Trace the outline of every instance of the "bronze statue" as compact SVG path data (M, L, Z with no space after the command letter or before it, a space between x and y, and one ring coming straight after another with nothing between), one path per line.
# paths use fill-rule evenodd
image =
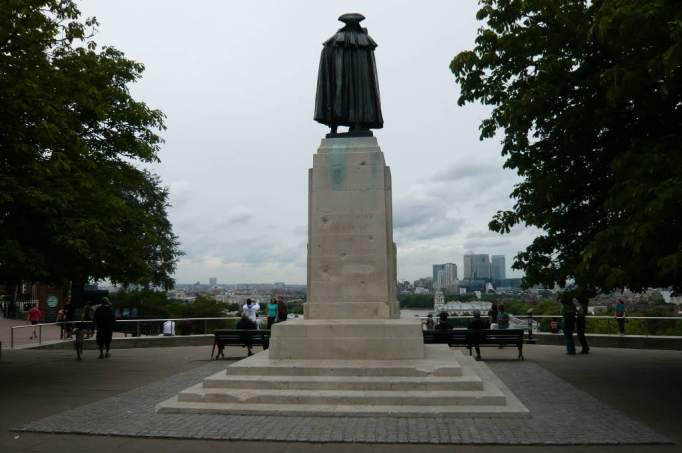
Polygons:
M331 133L326 137L351 136L372 136L371 128L382 128L383 124L375 59L373 51L378 45L368 34L367 29L360 26L360 22L365 19L361 14L349 13L339 17L340 21L345 23L344 27L338 30L336 34L324 42L319 67L314 120L331 127ZM337 126L348 126L350 131L341 134L337 133Z

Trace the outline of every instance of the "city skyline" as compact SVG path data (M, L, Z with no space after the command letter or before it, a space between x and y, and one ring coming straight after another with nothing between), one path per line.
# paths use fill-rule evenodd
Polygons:
M519 228L504 236L488 231L487 225L496 211L512 207L508 195L519 178L503 167L499 141L479 141L479 124L489 109L480 105L457 107L459 89L448 66L455 53L472 47L477 27L475 2L427 2L428 7L415 9L410 2L379 0L375 2L346 1L269 3L266 9L245 3L200 5L178 4L172 7L161 0L108 2L97 0L79 3L85 16L96 16L101 24L96 39L100 46L112 45L147 67L140 82L130 86L133 95L167 114L167 130L162 133L161 162L149 166L169 188L171 201L169 216L184 252L174 278L183 283L216 277L218 282L306 282L307 173L312 164L311 158L327 129L312 120L319 55L322 43L342 24L336 18L347 11L360 11L378 44L376 55L385 125L375 133L392 173L394 236L398 252L398 278L412 280L431 274L432 263L459 262L468 250L495 250L511 259L535 237L535 231ZM241 17L225 26L223 21L230 17ZM273 45L273 36L287 36ZM507 269L508 276L521 276L518 272ZM415 33L403 32L407 22Z

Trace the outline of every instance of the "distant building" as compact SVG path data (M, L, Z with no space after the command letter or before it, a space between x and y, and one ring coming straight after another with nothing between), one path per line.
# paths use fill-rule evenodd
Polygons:
M491 259L492 277L493 280L502 280L506 279L506 263L504 255L492 255Z
M435 290L440 289L452 289L456 286L457 278L457 266L453 263L446 263L442 264L433 264L433 287Z
M440 304L434 304L434 310L436 313L445 311L451 314L464 315L471 315L474 310L479 310L484 317L490 309L493 303L484 301L467 302L453 301Z
M473 259L474 255L472 254L465 254L463 258L463 279L468 280L473 279L473 270L474 268L473 263Z
M463 279L468 280L472 280L491 279L491 266L489 254L464 254L464 266Z
M441 290L437 290L434 295L434 306L441 305L445 303L445 297L442 291Z
M522 278L506 278L508 279L494 280L494 284L498 290L503 289L517 289L521 288L522 284Z
M460 294L464 294L460 291L464 288L468 294L475 291L484 291L486 284L489 280L475 279L468 279L464 280L458 280L458 287Z
M486 280L491 278L491 266L489 254L466 254L464 257L464 274L463 278L466 280Z
M409 292L412 287L412 286L409 281L398 281L397 286L399 292L404 293Z
M431 291L433 288L433 281L431 277L425 277L414 281L414 287L420 287L427 290L427 292Z
M211 287L215 287L217 284L217 279L216 277L213 277L209 278L209 286Z
M437 290L438 289L442 288L442 284L444 265L442 264L435 264L432 266L433 270L433 277L432 275L433 288Z

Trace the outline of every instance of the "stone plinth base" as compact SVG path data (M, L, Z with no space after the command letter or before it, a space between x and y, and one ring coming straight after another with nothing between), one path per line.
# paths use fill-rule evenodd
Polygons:
M424 348L421 324L420 320L380 319L324 319L296 319L273 325L269 353L271 359L351 360L403 360L424 358Z
M413 417L417 416L508 417L528 417L529 411L490 370L484 363L476 362L445 345L424 345L425 357L418 360L285 360L270 359L265 351L243 360L183 391L176 396L157 405L157 413L249 414L253 415L386 416Z

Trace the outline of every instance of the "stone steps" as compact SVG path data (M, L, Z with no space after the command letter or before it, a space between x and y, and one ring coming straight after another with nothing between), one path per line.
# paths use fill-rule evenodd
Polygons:
M279 415L339 415L370 416L387 415L411 417L418 416L476 416L485 417L528 416L528 410L485 365L450 349L447 345L426 345L423 360L293 360L270 359L267 350L233 364L224 371L205 378L202 382L157 405L157 413L193 413Z
M226 370L226 375L291 376L355 376L378 377L425 377L430 376L443 377L462 376L462 367L451 355L431 357L427 354L424 359L416 360L298 360L291 359L285 360L269 359L267 354L260 353L229 366Z
M469 375L446 377L437 377L431 376L423 377L347 376L292 376L228 375L223 372L205 379L203 383L204 388L260 389L291 390L323 390L400 391L465 390L483 390L483 385L481 378L475 375Z
M472 417L493 418L528 418L530 415L525 407L517 405L432 405L428 406L402 405L350 405L272 404L219 403L201 402L190 402L178 401L176 396L158 405L156 409L158 413L186 413L209 414L248 415L307 416L334 416L379 417L385 416L398 417L436 417L443 416L468 418Z
M497 388L489 388L482 390L426 391L400 391L322 390L294 390L252 389L206 388L201 383L185 390L177 395L178 401L186 402L261 404L286 405L290 404L313 405L377 405L392 406L411 405L415 406L450 405L505 405L505 396Z

